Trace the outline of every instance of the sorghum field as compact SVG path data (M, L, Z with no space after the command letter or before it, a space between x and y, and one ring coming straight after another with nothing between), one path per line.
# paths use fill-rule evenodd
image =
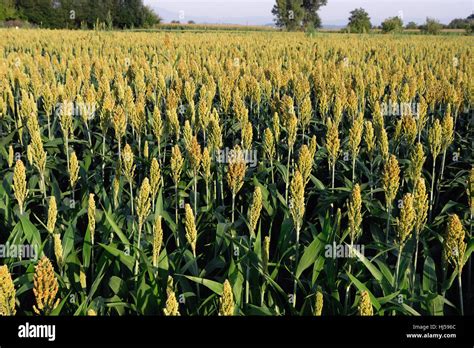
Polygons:
M424 315L473 314L472 253L474 246L472 227L474 193L473 146L473 38L465 36L358 35L262 32L188 33L20 30L0 30L0 246L0 315ZM33 255L18 255L19 249L34 251Z

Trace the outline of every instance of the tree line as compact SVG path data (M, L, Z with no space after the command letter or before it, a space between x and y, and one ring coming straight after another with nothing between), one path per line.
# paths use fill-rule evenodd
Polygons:
M0 21L25 21L41 27L50 28L92 28L98 25L109 27L120 28L149 27L160 22L159 16L153 12L151 8L143 4L143 0L0 0Z

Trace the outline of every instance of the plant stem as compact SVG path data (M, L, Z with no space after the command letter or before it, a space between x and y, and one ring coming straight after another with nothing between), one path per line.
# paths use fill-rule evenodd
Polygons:
M391 204L389 204L387 208L387 217L386 234L386 238L385 242L388 243L388 239L390 226L391 208Z
M461 272L459 272L458 275L459 293L460 307L461 315L464 315L463 296L462 291L462 285Z
M400 245L399 251L397 259L396 269L395 280L395 291L397 291L398 287L398 283L399 271L401 256L403 248L403 247L404 246Z
M297 228L296 239L296 243L295 262L295 272L294 279L293 298L293 306L295 309L296 305L296 299L297 285L296 270L297 272L299 253L299 237L300 229L299 225L298 227L299 223L296 228Z
M232 217L231 221L233 225L234 222L234 218L235 202L235 195L233 192L232 197Z
M175 217L176 235L176 244L179 249L180 242L179 244L179 240L178 221L178 185L176 182L175 189Z
M420 232L416 231L415 244L415 254L414 259L413 274L413 278L412 282L413 292L415 291L416 271L417 265L418 252L419 246L419 233Z
M287 168L287 174L285 190L285 199L287 205L288 203L288 192L290 176L289 170L290 162L291 152L291 148L289 148L288 151Z
M435 171L436 163L436 157L433 157L433 161L432 176L431 186L430 197L430 204L429 221L431 221L432 217L433 206L434 190Z

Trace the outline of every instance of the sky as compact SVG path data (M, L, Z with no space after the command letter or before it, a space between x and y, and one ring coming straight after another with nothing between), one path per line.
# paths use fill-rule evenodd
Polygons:
M453 18L464 18L474 12L474 0L328 0L328 4L320 9L319 13L324 26L345 25L350 11L356 8L363 7L369 14L373 25L379 25L386 17L401 16L405 23L412 21L422 24L427 17L436 18L447 25ZM144 3L151 7L167 22L174 20L185 22L192 20L198 23L224 23L258 25L273 24L273 18L271 10L275 2L274 0L144 0Z

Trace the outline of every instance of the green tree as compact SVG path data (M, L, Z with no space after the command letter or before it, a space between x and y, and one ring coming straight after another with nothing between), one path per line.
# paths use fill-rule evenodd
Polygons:
M371 27L372 27L368 13L362 8L358 8L350 12L351 16L349 18L348 28L350 32L361 33L365 33L369 31L370 31Z
M0 21L7 20L17 19L18 15L16 11L15 6L14 0L0 0Z
M385 33L397 33L403 31L403 22L401 18L399 17L392 17L388 18L382 22L382 32Z
M323 6L327 5L327 0L303 0L303 6L304 12L303 21L303 25L306 29L311 28L317 28L321 27L321 20L317 12Z
M303 20L305 12L302 0L277 0L272 10L272 13L275 17L275 22L278 27L284 27L288 30L296 30L302 27Z
M437 20L432 18L428 18L427 17L426 22L423 27L423 32L427 34L434 35L440 34L439 33L443 27L441 23Z
M407 29L418 29L418 25L415 22L411 21L404 27Z

